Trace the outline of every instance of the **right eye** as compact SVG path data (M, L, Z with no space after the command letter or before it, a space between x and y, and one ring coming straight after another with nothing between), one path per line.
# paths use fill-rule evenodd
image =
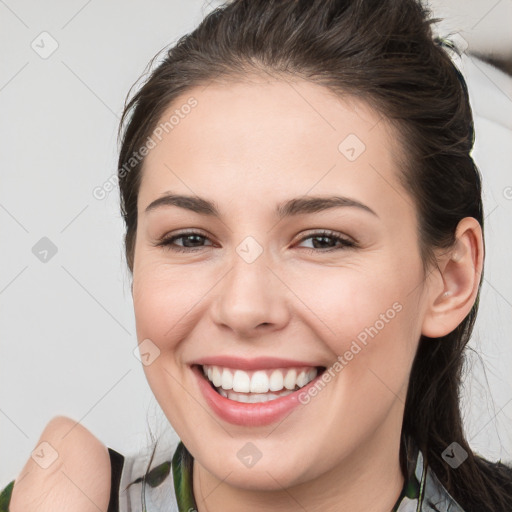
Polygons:
M154 245L178 252L194 252L202 248L202 246L194 245L201 242L201 239L210 240L207 236L199 232L193 231L186 231L188 232L183 232L170 236L163 237ZM175 240L183 240L183 244L182 246L174 244ZM191 244L193 245L186 245Z

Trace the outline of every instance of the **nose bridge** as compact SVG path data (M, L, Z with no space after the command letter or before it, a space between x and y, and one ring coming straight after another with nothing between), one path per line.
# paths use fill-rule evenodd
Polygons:
M264 324L268 327L281 328L287 318L287 308L283 285L273 273L268 255L269 254L255 238L248 236L236 247L231 260L231 269L223 280L220 293L217 300L216 315L216 322L228 326L241 335L249 335L259 326Z

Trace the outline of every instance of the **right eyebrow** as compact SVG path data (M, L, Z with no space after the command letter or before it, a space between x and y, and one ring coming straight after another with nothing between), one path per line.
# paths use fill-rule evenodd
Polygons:
M320 212L329 209L343 207L355 207L379 217L377 213L365 204L355 199L342 196L305 196L291 199L277 205L275 210L276 216L280 219L291 216L303 214ZM192 211L201 215L217 217L221 217L220 211L215 202L196 196L192 196L177 194L167 192L149 204L145 210L146 213L161 207L175 206Z

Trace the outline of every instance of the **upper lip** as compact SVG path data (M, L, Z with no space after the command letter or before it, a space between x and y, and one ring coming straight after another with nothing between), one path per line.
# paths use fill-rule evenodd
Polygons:
M213 365L244 370L250 370L267 369L293 367L319 367L324 365L310 362L312 361L303 361L271 357L260 357L249 359L233 356L225 356L219 355L200 358L190 362L190 365Z

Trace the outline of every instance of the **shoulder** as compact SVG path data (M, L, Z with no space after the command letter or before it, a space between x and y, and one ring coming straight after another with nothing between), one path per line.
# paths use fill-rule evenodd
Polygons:
M88 430L84 426L70 418L63 416L56 416L47 424L21 472L14 482L9 508L10 512L28 512L35 510L42 512L65 508L79 512L107 510L110 496L111 467L108 448Z
M175 489L172 458L176 448L176 442L171 444L163 445L157 450L150 450L144 449L138 453L126 454L124 458L124 463L119 485L119 511L138 510L142 499L147 510L165 510L169 512L178 512L178 507Z

